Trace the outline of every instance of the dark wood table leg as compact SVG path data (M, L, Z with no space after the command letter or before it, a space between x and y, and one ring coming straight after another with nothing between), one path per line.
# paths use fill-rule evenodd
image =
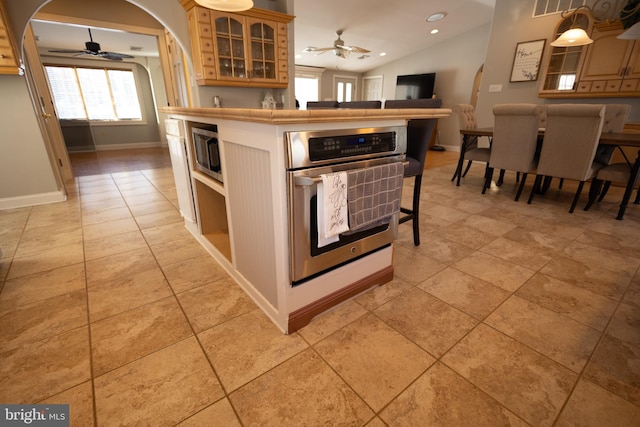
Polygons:
M640 149L639 151L634 164L632 168L630 177L626 187L625 191L616 219L618 220L622 220L630 198L633 191L638 180L638 176L640 169Z

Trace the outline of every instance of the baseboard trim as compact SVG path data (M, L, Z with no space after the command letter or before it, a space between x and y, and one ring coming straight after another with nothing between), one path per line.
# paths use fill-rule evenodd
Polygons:
M332 307L337 305L362 292L373 286L383 284L393 280L394 272L394 267L391 265L362 279L344 288L316 301L289 314L288 325L288 335L307 325L316 316Z
M112 144L95 145L95 151L100 151L123 150L132 149L149 148L166 147L167 145L160 142L141 142L139 143Z
M0 210L12 209L32 206L46 204L62 202L66 201L66 196L63 191L55 191L57 192L43 193L14 197L4 198L0 199Z

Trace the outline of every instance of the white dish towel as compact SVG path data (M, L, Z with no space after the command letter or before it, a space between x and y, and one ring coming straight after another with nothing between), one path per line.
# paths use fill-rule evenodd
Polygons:
M337 172L328 174L320 174L321 181L317 186L318 240L318 247L322 247L339 240L339 234L349 230L348 217L347 188L347 172Z

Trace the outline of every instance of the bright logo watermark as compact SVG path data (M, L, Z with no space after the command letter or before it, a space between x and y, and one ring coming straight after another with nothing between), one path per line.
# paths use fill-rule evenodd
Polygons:
M0 404L0 427L19 426L23 426L28 425L42 427L69 427L69 404L53 404L49 405L43 404L26 405L14 404L4 405Z

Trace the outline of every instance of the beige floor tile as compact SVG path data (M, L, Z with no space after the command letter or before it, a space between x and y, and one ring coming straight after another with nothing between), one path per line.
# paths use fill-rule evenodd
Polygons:
M0 323L2 327L0 331L0 350L4 351L18 347L27 343L41 340L79 327L87 324L86 291L83 289L18 307L5 307L0 304Z
M16 403L34 403L67 390L90 379L90 353L87 327L86 326L57 335L50 336L40 341L27 343L19 347L6 351L0 350L0 383L4 386L0 387L0 401Z
M446 265L431 259L426 259L420 255L418 251L413 248L408 248L401 245L394 245L393 263L395 276L412 285L416 285L444 269Z
M134 216L149 215L147 214L157 213L175 210L176 208L169 201L165 200L158 201L145 204L141 204L133 205L129 207Z
M119 314L96 322L91 323L93 365L94 375L98 376L189 337L192 333L185 316L173 296Z
M201 427L214 423L220 426L229 427L242 427L228 399L226 398L215 403L199 412L177 425L181 427Z
M228 278L227 274L217 262L209 254L201 256L193 257L182 261L162 266L163 271L175 293L180 293L224 278Z
M144 215L137 215L135 219L141 229L147 229L173 223L183 223L184 221L179 211L175 210L166 210L168 211L157 212Z
M90 240L86 238L84 245L85 259L88 261L137 249L147 248L147 244L142 234L139 230L127 232Z
M374 313L386 323L436 357L440 357L476 325L478 321L447 304L442 302L420 289L416 288L379 307Z
M568 369L484 325L479 325L449 352L442 358L443 362L476 386L491 396L508 409L532 425L549 425L554 421L577 379L577 375Z
M359 304L352 300L350 300L324 313L315 318L306 326L298 330L298 334L302 336L308 343L312 345L318 342L345 326L368 313L368 311Z
M632 278L640 265L640 258L632 256L626 251L621 252L616 250L608 250L577 242L574 242L564 250L566 256L577 261L594 266L626 274Z
M157 263L151 252L148 248L142 248L86 262L87 276L87 285L90 287L106 281L112 281L117 279L121 279L128 276L157 268Z
M163 266L186 260L197 257L208 255L205 249L191 236L158 245L151 246L151 249L160 266Z
M223 392L201 349L194 338L188 338L106 374L95 378L96 421L98 425L107 425L113 420L122 425L172 425L203 409L224 396Z
M607 334L633 346L640 349L640 307L626 303L621 303L611 321L607 329Z
M98 223L87 225L83 227L85 240L90 240L99 239L138 230L138 226L132 217L130 215L129 217L112 221Z
M538 273L534 276L517 291L516 295L527 300L568 317L600 331L604 330L617 305L616 301L590 291Z
M185 227L184 223L173 223L148 229L142 230L143 234L149 245L158 245L189 237L194 238Z
M421 245L415 248L422 256L429 259L433 259L443 264L449 265L469 255L474 252L473 248L461 244L447 239L434 234L435 235L429 235L424 245Z
M40 252L44 247L51 248L62 246L67 246L82 243L82 229L80 225L66 224L64 225L55 225L39 227L32 227L25 231L22 235L15 254L16 257L28 256Z
M126 203L130 206L138 204L145 204L154 202L167 200L164 195L156 191L152 193L144 194L138 194L129 196L125 196Z
M505 238L499 237L481 249L482 252L489 254L523 267L533 270L538 270L548 263L553 256L553 251L546 249L541 249Z
M370 315L359 319L314 346L321 356L375 411L379 411L435 362L434 358L380 320Z
M493 235L468 226L464 226L458 223L454 223L446 227L441 228L435 231L434 234L474 249L479 249L497 238Z
M501 236L513 229L516 228L516 225L487 217L482 215L473 215L459 222L461 225L470 227L495 236Z
M395 425L418 426L482 426L492 427L499 426L527 426L527 424L487 395L476 388L446 366L438 363L433 366L379 414L389 426Z
M433 217L445 220L454 222L461 221L471 216L471 214L449 206L445 206L440 204L426 204L422 210L421 208L421 213L423 212Z
M601 335L598 331L550 310L513 295L486 319L485 323L524 344L536 350L557 362L579 373L585 366Z
M613 426L632 426L637 425L640 418L640 407L634 405L588 381L580 380L562 413L555 425L559 427L580 426L590 427Z
M640 307L640 270L634 278L630 284L623 298L624 302Z
M261 311L257 309L251 312L238 317L198 334L201 343L213 365L226 391L230 392L263 374L308 347L302 338L298 334L286 335L282 334Z
M69 404L69 425L72 427L84 427L94 425L93 402L92 382L88 381L64 391L54 396L52 396L38 403L43 404Z
M637 239L634 235L638 232L632 229L628 230L630 234L621 235L615 234L607 234L595 231L584 232L577 240L577 242L591 246L619 253L636 259L640 259L640 239Z
M356 297L355 301L366 309L372 311L392 299L406 292L415 286L410 284L396 276L391 281L379 286L370 289L364 293Z
M86 228L86 226L98 224L106 222L111 222L131 218L132 214L126 206L121 206L115 208L100 210L102 211L83 211L82 223Z
M618 301L623 295L625 290L630 282L630 278L627 273L619 272L586 263L581 262L563 256L559 256L552 259L540 272L546 275L573 285L583 288L601 295Z
M254 310L258 308L251 298L232 279L221 279L212 283L178 294L177 297L180 303L196 333L200 332L204 330Z
M529 279L535 273L533 270L523 267L517 265L488 254L476 252L454 264L453 267L463 272L499 287L507 291L513 292Z
M51 270L62 267L83 262L83 247L81 241L70 245L47 248L42 248L39 252L24 256L14 258L8 274L7 279L10 279Z
M72 203L54 203L56 204L35 206L29 215L29 219L26 225L25 230L33 228L49 226L76 225L80 225L81 211L79 207Z
M276 427L294 425L306 426L335 425L363 425L375 415L371 410L316 353L309 349L299 354L250 383L230 395L230 400L237 412L243 425L266 426Z
M127 206L123 198L119 196L117 197L113 197L103 200L85 200L83 197L81 202L82 206L82 211L83 215L91 215L96 214L104 210L119 208L126 208Z
M88 288L88 297L90 318L92 322L121 313L128 310L171 296L172 292L160 269L158 267L125 277L103 282L95 286Z
M453 268L448 268L421 283L418 287L467 314L480 320L485 318L488 315L510 295L510 293L489 283L471 276Z
M2 311L15 309L15 308L71 292L85 289L85 271L83 263L79 263L68 266L48 271L20 277L6 282L0 296L0 305Z

